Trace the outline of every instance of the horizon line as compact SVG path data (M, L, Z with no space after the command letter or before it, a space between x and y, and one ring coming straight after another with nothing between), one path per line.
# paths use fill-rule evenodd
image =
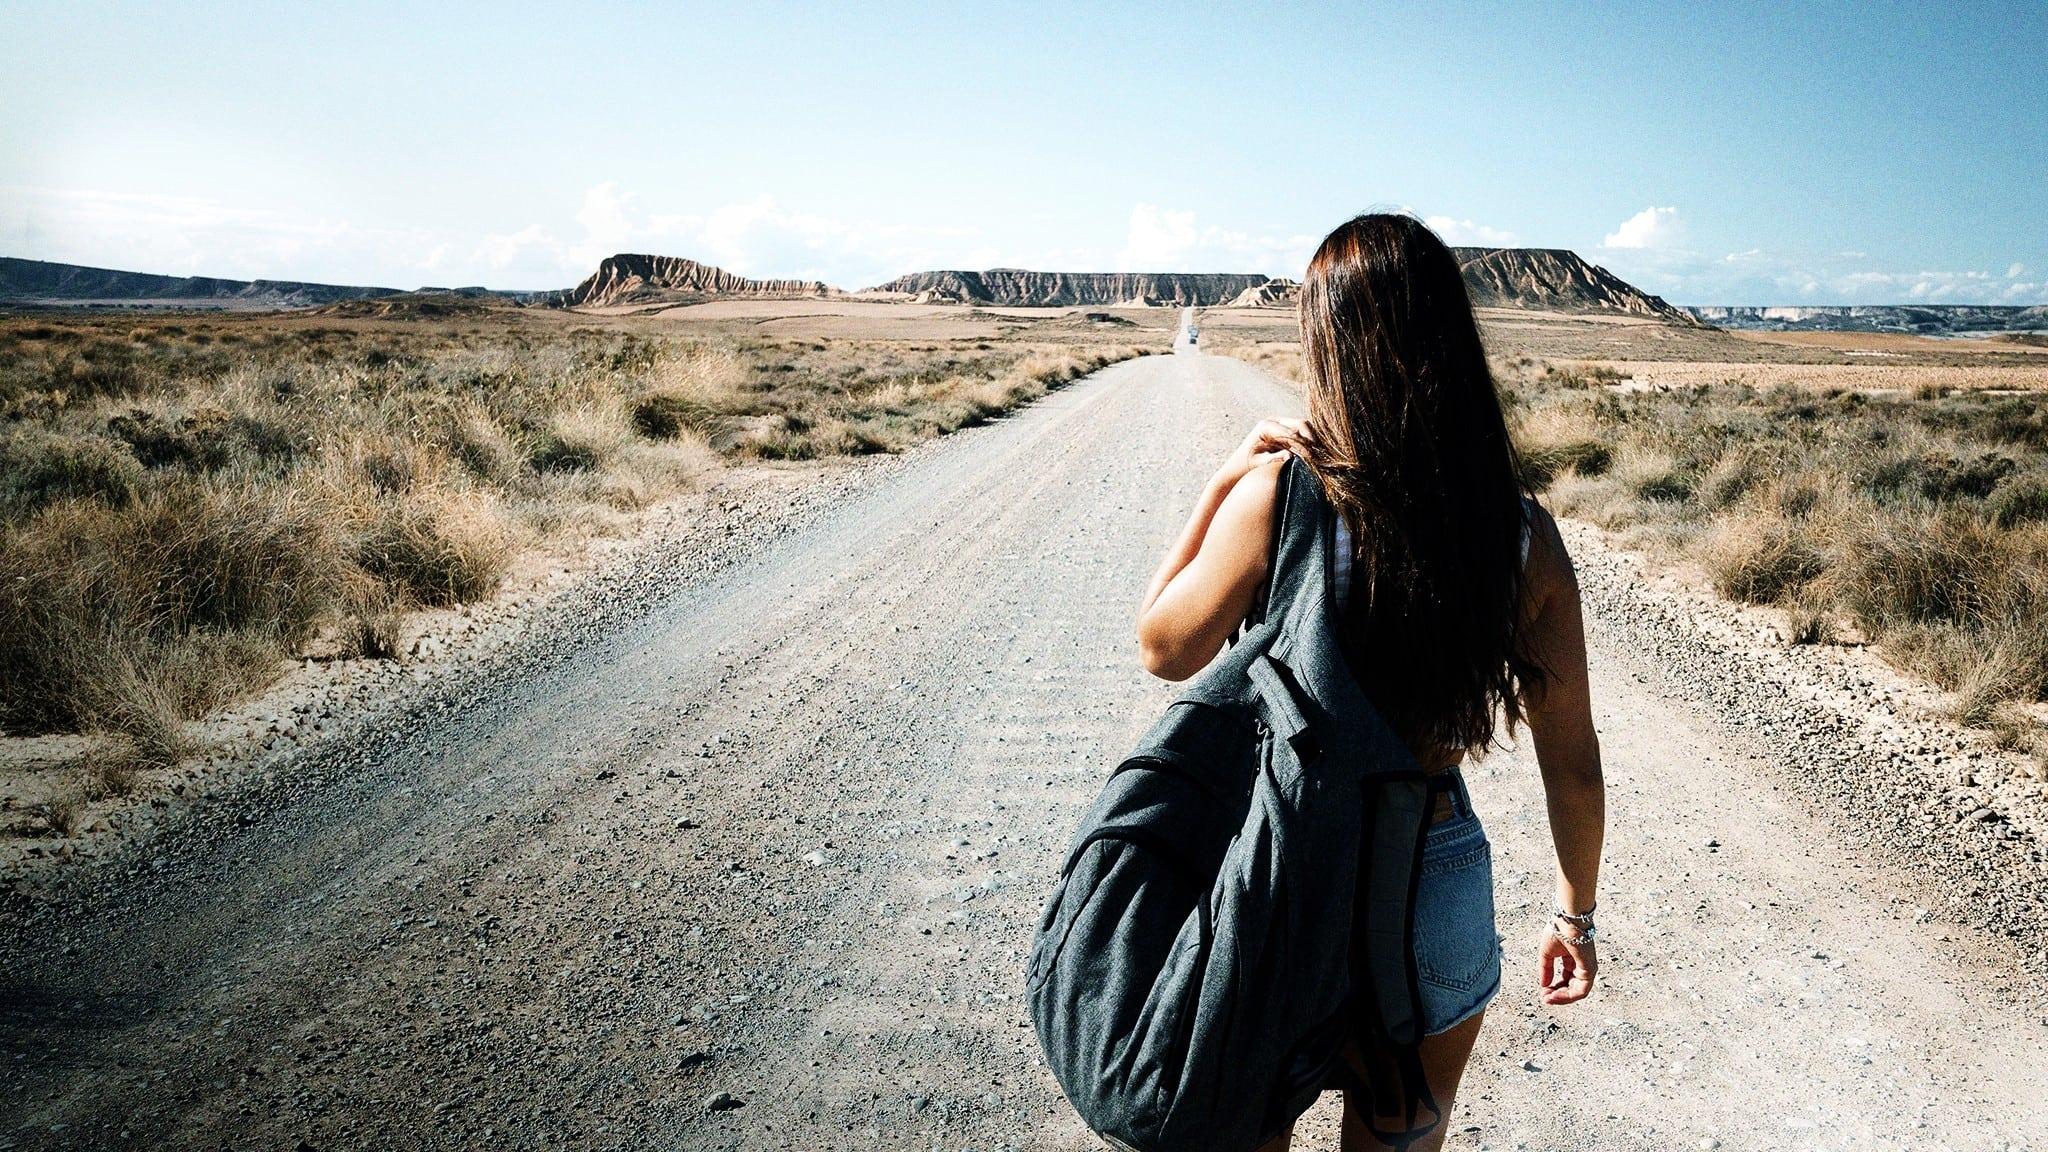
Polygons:
M474 284L447 285L425 284L410 288L296 279L272 275L245 278L198 273L153 272L32 257L0 254L0 259L114 273L247 284L292 284L310 287L376 291L395 295L474 290L510 295L537 295L572 291L576 285L546 288L513 288ZM1959 301L1899 301L1883 303L1684 303L1624 282L1679 309L1989 308L2013 310L2048 309L2048 303L2022 304ZM997 264L986 268L932 267L901 273L883 283L914 275L944 272L987 272L1010 271L1054 275L1115 276L1263 276L1269 282L1284 280L1296 284L1296 278L1261 272L1036 269ZM623 250L599 259L600 267L607 260L633 256L679 259L753 281L805 280L809 278L742 274L689 256ZM1529 245L1460 245L1449 248L1491 251L1513 250L1566 252L1595 267L1603 267L1569 247ZM849 290L818 279L808 280L841 295L856 295L883 290L881 284ZM33 298L24 299L0 297L0 306L33 302Z

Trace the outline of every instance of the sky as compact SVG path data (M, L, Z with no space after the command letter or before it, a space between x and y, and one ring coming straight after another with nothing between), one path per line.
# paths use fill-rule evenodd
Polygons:
M393 286L568 287L618 250L689 256L750 276L815 278L853 289L928 267L1253 272L1297 277L1320 236L1356 211L1397 209L1424 217L1451 243L1569 248L1643 287L1685 304L2048 303L2048 4L1519 6L789 5L23 3L0 3L0 254L154 272Z

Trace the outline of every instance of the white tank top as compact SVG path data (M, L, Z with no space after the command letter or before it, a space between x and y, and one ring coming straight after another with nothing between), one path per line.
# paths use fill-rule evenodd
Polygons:
M1354 551L1351 532L1345 518L1340 514L1335 517L1333 569L1335 601L1340 609L1347 603L1350 587ZM1519 546L1520 564L1526 568L1531 542L1531 501L1525 496L1522 500L1522 521Z

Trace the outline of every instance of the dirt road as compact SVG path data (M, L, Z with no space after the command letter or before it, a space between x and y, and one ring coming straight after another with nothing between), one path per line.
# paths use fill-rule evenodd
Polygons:
M913 451L715 565L657 570L494 677L281 774L264 801L147 863L90 911L47 915L5 934L0 1147L1082 1148L1091 1145L1039 1063L1020 997L1021 961L1044 892L1078 812L1170 691L1137 669L1128 630L1135 596L1201 480L1254 416L1298 406L1286 390L1231 359L1181 354L1119 364L1006 420ZM1914 922L1920 896L1889 870L1840 847L1771 758L1701 706L1687 668L1638 656L1625 594L1589 568L1595 683L1615 820L1601 896L1606 979L1593 1000L1565 1011L1535 1007L1532 943L1548 905L1548 847L1532 758L1505 752L1470 771L1493 840L1510 979L1485 1028L1454 1126L1454 1148L2048 1147L2048 1030L2013 998L2005 954L1966 930ZM1303 1125L1303 1146L1329 1146L1331 1099Z

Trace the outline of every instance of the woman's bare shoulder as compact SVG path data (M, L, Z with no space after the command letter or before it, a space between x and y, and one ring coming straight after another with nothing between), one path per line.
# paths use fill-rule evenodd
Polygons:
M1288 454L1274 452L1273 458L1256 464L1236 481L1226 499L1226 504L1231 501L1239 501L1264 510L1269 519L1273 501Z
M1254 559L1263 571L1273 526L1276 495L1286 456L1256 465L1235 482L1219 507L1204 545L1205 551L1212 540L1222 550Z
M1532 607L1539 608L1547 601L1561 594L1577 595L1577 581L1575 567L1554 517L1539 501L1532 497L1525 501L1529 525L1530 544L1524 576L1524 585Z

